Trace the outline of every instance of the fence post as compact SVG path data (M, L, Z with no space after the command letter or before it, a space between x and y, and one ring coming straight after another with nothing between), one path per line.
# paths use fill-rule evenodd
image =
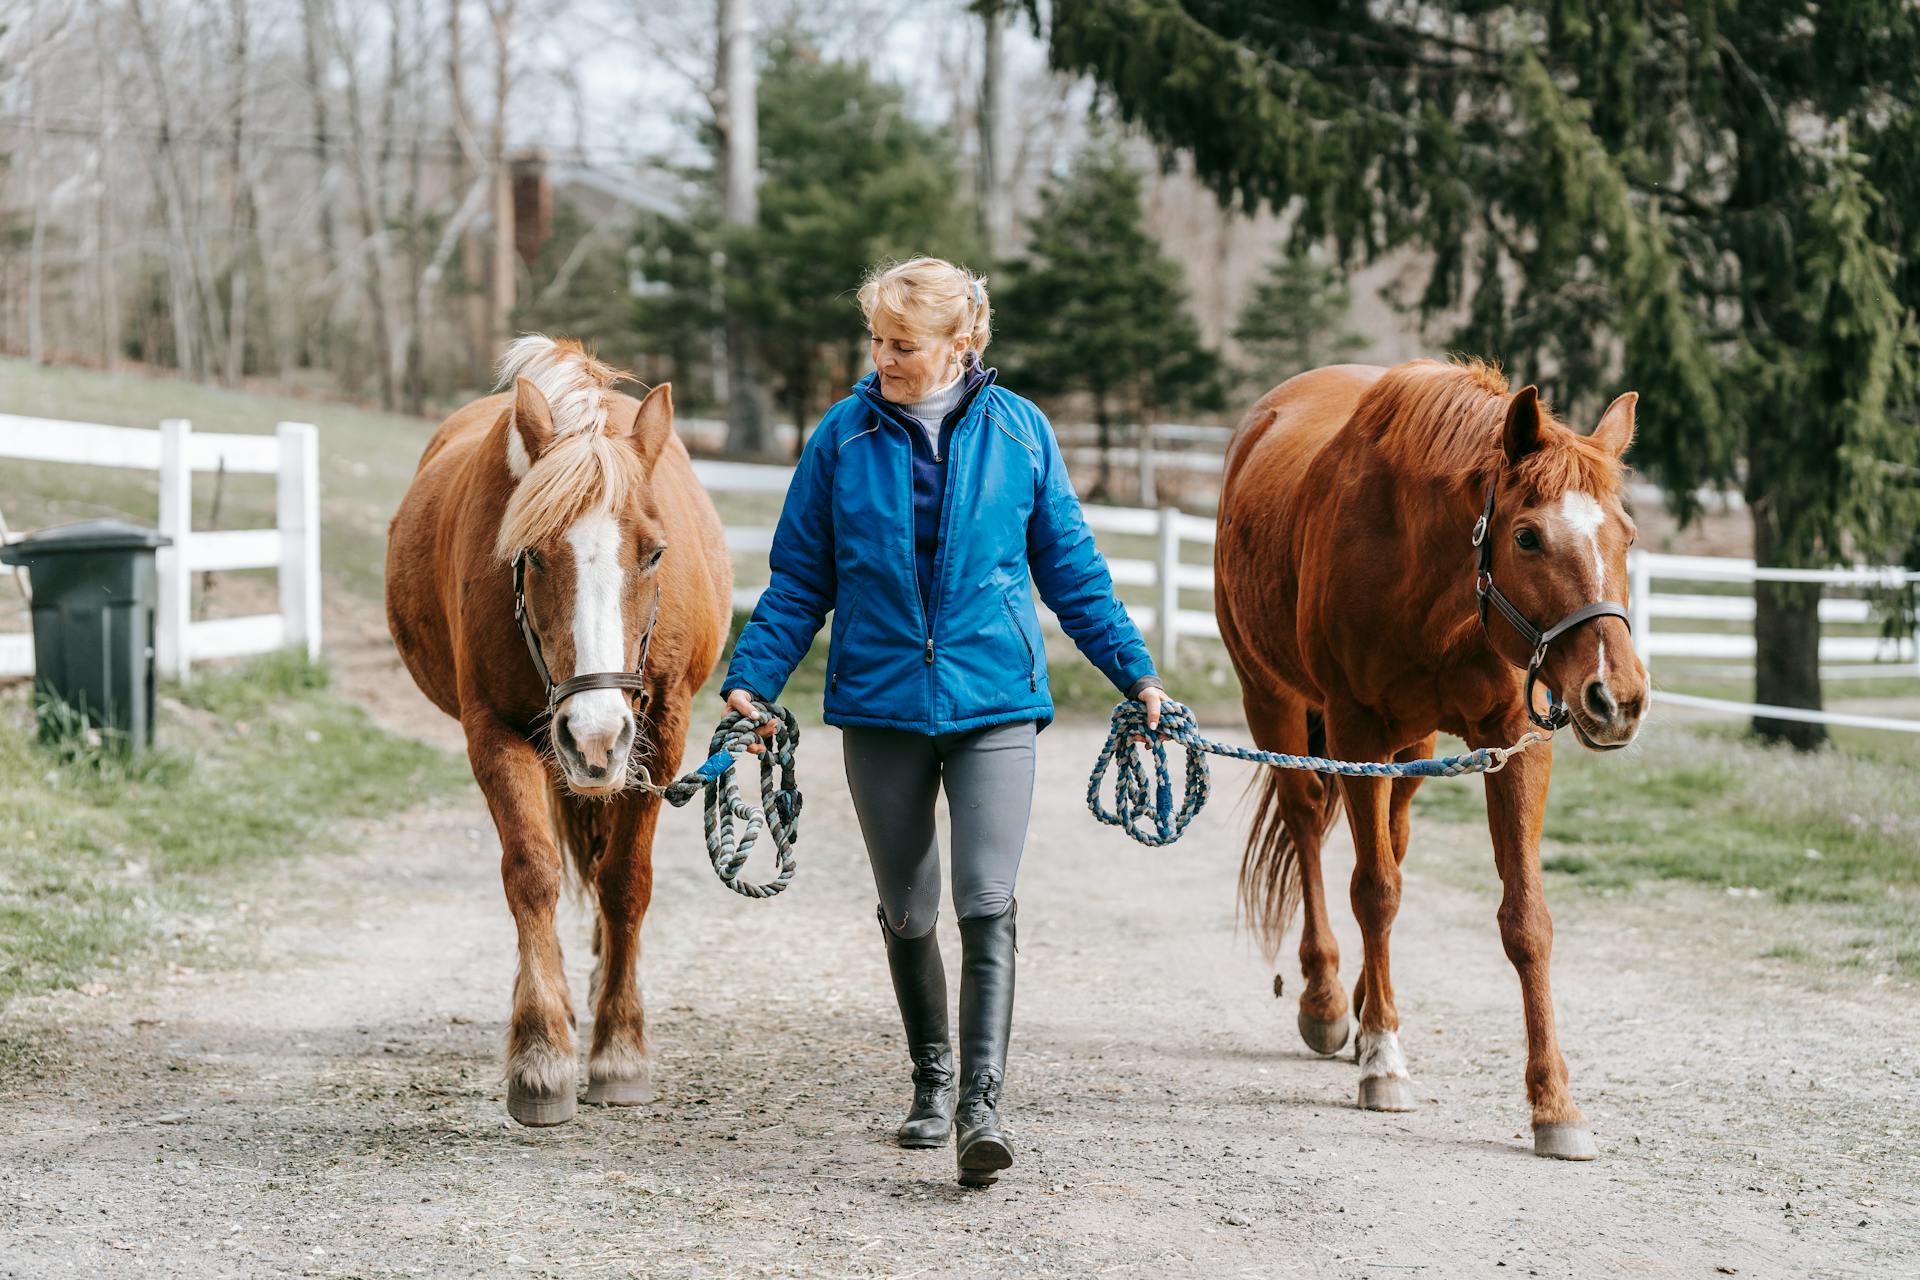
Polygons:
M320 578L320 520L318 500L318 442L316 426L307 423L280 422L276 432L282 449L277 481L276 523L281 539L281 561L278 572L280 603L287 643L302 647L310 661L319 659L321 645Z
M1180 544L1179 511L1171 507L1163 507L1158 510L1159 527L1156 584L1158 588L1156 619L1158 666L1162 673L1172 671L1177 661L1178 629Z
M1636 550L1629 553L1629 610L1634 649L1642 664L1650 670L1651 633L1653 622L1651 604L1651 566L1648 552Z
M1158 505L1154 450L1154 432L1152 424L1143 422L1139 426L1137 434L1138 453L1137 457L1139 494L1138 501L1141 507L1152 507Z
M156 556L158 583L156 607L156 664L159 675L185 682L190 678L189 632L191 617L191 582L189 548L192 514L192 469L188 455L192 425L187 419L171 419L160 422L161 452L158 531L172 540L170 545L160 548Z

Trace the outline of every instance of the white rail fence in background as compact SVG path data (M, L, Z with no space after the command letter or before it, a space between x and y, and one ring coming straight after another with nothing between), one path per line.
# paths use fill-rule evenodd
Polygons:
M268 652L296 644L317 659L321 639L317 428L308 423L282 422L272 436L193 432L188 419L163 420L157 431L0 414L0 458L135 469L159 472L158 530L173 542L159 551L155 657L161 675L186 680L195 661ZM193 530L191 518L192 475L216 471L277 476L276 525L271 529ZM279 612L196 622L191 617L191 575L199 571L277 569ZM29 674L33 671L32 635L0 634L0 676ZM10 496L0 481L0 511Z
M1753 597L1656 591L1655 583L1791 581L1858 588L1893 588L1920 583L1920 574L1895 568L1761 569L1748 560L1717 557L1678 556L1636 551L1629 555L1630 609L1636 649L1651 671L1656 658L1753 661L1756 646L1750 631L1683 631L1664 622L1737 623L1754 619ZM1183 562L1185 544L1213 545L1215 521L1169 508L1135 508L1086 505L1088 525L1098 533L1154 539L1154 558L1107 557L1115 584L1152 588L1154 604L1129 606L1129 614L1150 639L1160 667L1174 670L1183 637L1220 637L1213 608L1189 608L1181 604L1181 591L1212 593L1213 566ZM1828 675L1870 670L1920 675L1920 635L1895 638L1837 634L1820 640L1820 662L1840 665ZM1657 700L1709 710L1920 733L1920 721L1771 707L1657 691ZM784 495L792 470L778 466L696 461L695 471L710 491ZM1859 625L1874 621L1873 606L1865 599L1823 599L1819 611L1822 622ZM773 529L729 526L726 537L730 550L763 555L770 548ZM760 595L759 586L735 586L735 607L749 610ZM1057 621L1041 607L1047 624L1057 629Z

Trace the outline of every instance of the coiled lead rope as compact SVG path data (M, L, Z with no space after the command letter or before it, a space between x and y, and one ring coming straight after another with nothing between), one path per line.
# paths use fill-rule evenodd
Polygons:
M795 872L794 848L802 797L796 781L794 754L801 734L792 714L781 705L755 700L754 705L777 723L774 734L763 739L756 731L758 722L731 711L719 723L710 742L710 757L696 770L665 786L654 784L644 772L636 785L682 808L697 794L705 794L704 823L708 855L718 877L725 886L746 898L767 899L785 890ZM772 880L756 884L739 877L763 829L772 834L778 871ZM749 804L741 795L738 780L739 757L757 743L766 748L758 754L762 805ZM776 787L774 774L777 766L780 776ZM743 825L736 837L736 820Z
M1482 748L1451 757L1402 762L1358 762L1263 751L1231 745L1200 736L1192 711L1183 704L1163 701L1158 730L1147 729L1145 706L1131 699L1116 706L1110 732L1089 778L1087 807L1100 822L1119 827L1141 844L1157 847L1176 842L1208 798L1210 783L1205 755L1209 753L1280 768L1362 777L1455 777L1499 771L1512 756L1550 738L1549 734L1530 730L1510 747ZM1165 747L1168 740L1182 744L1187 752L1183 792L1176 808ZM1101 805L1101 785L1110 766L1115 770L1114 805L1110 812ZM1150 783L1144 758L1133 750L1135 736L1145 739L1154 765ZM1151 815L1152 829L1141 829L1140 820Z

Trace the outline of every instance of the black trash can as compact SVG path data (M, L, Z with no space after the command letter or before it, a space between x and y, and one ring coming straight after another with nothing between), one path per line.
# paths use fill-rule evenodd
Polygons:
M49 528L0 550L0 562L25 566L30 576L36 681L46 693L86 713L97 727L119 731L130 749L141 750L152 744L155 673L155 618L158 588L155 552L172 541L155 530L108 518Z

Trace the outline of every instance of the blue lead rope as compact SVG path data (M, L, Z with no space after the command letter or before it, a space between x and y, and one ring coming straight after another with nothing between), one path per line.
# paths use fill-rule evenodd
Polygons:
M792 714L781 705L755 700L755 706L777 724L773 736L760 738L757 724L732 710L721 720L710 742L710 755L697 769L662 787L643 774L637 785L681 808L697 795L704 795L704 823L708 855L718 877L727 888L748 898L763 899L777 895L791 883L795 870L794 848L802 797L796 781L794 754L800 733ZM771 881L756 884L739 877L762 830L772 835L777 872ZM764 746L758 757L762 805L749 804L740 793L737 762L754 745Z
M1402 762L1359 762L1255 750L1201 737L1192 711L1182 704L1163 701L1158 731L1147 729L1145 705L1131 699L1115 706L1109 735L1089 777L1087 807L1100 822L1119 827L1139 843L1155 848L1178 840L1208 798L1210 785L1206 753L1282 768L1357 777L1455 777L1496 772L1515 754L1551 737L1531 730L1511 747L1488 747L1449 757ZM1187 751L1184 790L1176 807L1165 748L1168 740L1182 744ZM1101 805L1101 787L1110 765L1115 770L1114 807L1110 812ZM1133 750L1135 736L1146 740L1153 761L1153 779L1149 781L1145 759ZM1151 812L1153 829L1143 829L1139 824Z

